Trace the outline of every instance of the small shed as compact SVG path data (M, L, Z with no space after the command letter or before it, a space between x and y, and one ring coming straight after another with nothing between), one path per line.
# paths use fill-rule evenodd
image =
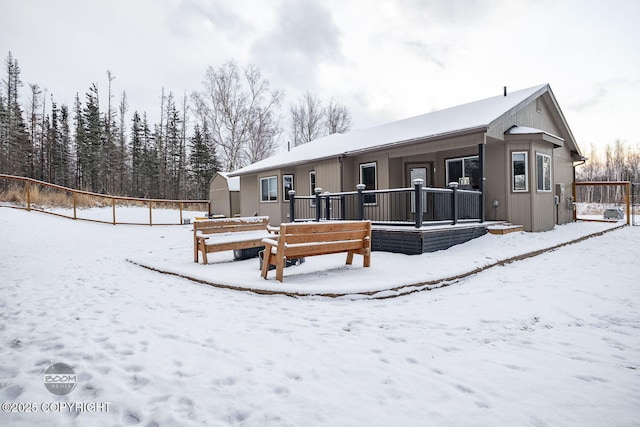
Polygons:
M222 215L226 217L240 216L240 177L229 177L226 172L216 172L210 181L209 192L209 197L211 204L211 214L216 215Z

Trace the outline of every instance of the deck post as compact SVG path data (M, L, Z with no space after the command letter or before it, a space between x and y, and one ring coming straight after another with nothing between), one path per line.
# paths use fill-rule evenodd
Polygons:
M314 191L315 195L316 213L316 222L320 222L321 216L321 200L322 202L320 195L322 192L322 188L315 188Z
M423 224L423 212L422 208L423 204L422 201L424 180L418 178L413 181L414 185L414 193L415 191L414 199L415 207L414 205L415 217L415 228L421 228Z
M295 190L289 190L288 195L289 193L289 222L295 222L295 194L296 194Z
M449 185L452 191L452 200L451 204L452 214L452 224L456 226L458 219L458 188L459 184L456 182L450 182Z
M341 195L340 198L340 212L341 218L342 220L346 220L346 209L345 202L346 200L344 195Z
M361 183L356 186L358 193L358 220L363 221L364 219L364 197L363 192L366 187L366 185Z
M479 200L479 217L481 223L485 222L484 194L485 172L485 144L483 143L478 145L479 171L479 189L480 193Z

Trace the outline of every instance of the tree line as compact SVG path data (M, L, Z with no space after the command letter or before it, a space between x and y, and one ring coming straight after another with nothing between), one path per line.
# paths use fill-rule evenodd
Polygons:
M159 122L151 123L146 112L135 110L131 113L125 90L116 98L111 85L115 77L111 71L107 71L107 94L99 92L97 83L91 84L82 99L77 92L72 106L58 105L54 96L38 85L30 83L24 107L19 62L9 53L5 62L5 75L0 84L0 173L29 177L64 186L107 194L140 197L180 199L208 199L208 182L216 171L231 171L273 155L285 137L295 146L336 132L343 133L349 130L351 119L348 109L333 99L325 106L321 99L308 92L297 102L289 105L288 120L283 115L284 91L273 88L257 67L251 64L242 69L232 60L220 66L207 68L201 89L178 97L172 92L161 91ZM102 104L100 96L107 96Z
M613 181L628 181L634 183L640 183L640 146L632 147L625 144L618 139L612 144L607 144L602 152L598 150L591 144L589 151L585 154L587 161L576 169L576 180L584 182ZM578 201L589 203L608 203L621 204L624 197L623 187L597 186L578 187ZM640 186L635 184L636 191ZM636 199L636 204L640 201Z

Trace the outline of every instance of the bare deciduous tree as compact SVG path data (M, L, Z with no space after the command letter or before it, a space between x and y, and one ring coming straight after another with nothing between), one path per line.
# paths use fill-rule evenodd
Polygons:
M327 106L324 108L322 101L315 97L310 92L306 92L297 104L290 106L291 131L294 147L322 137L336 133L345 133L350 129L351 118L347 108L336 101L332 98Z
M312 141L326 135L323 126L323 119L324 115L321 101L313 96L310 92L306 92L300 101L296 104L290 107L291 121L291 134L293 141L293 145L296 146Z
M206 73L203 91L193 93L192 98L196 112L201 121L207 124L214 142L221 150L223 167L227 170L234 170L248 163L262 159L272 154L280 131L278 117L277 119L282 92L277 90L271 90L269 82L262 77L257 67L249 64L241 78L236 62L230 61L219 68L209 67Z
M345 133L350 129L351 119L350 115L346 106L340 104L332 98L329 103L325 111L325 116L326 126L328 134L341 133Z

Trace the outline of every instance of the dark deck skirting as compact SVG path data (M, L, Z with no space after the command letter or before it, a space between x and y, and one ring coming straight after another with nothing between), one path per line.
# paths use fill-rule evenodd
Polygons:
M487 229L485 225L478 224L471 226L461 226L442 229L429 230L427 229L394 229L374 228L372 231L372 251L381 251L411 255L438 251L443 250L455 245L460 244L481 236L487 233Z

